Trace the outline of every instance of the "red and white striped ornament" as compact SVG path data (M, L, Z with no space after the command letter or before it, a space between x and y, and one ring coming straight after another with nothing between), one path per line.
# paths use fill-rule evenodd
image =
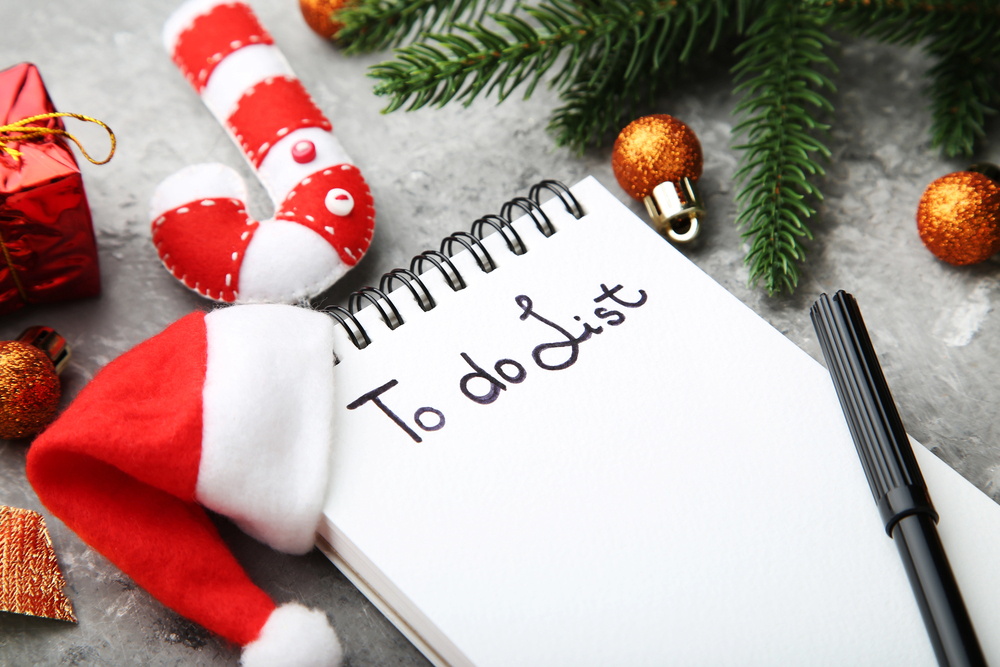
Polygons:
M299 302L321 293L359 261L370 245L374 226L374 207L369 188L333 133L332 124L319 109L248 5L227 0L189 0L170 16L163 30L164 45L183 74L240 148L276 205L273 218L257 222L247 213L247 185L233 169L217 163L192 165L163 180L153 195L150 211L153 241L166 268L186 286L211 299L227 302Z

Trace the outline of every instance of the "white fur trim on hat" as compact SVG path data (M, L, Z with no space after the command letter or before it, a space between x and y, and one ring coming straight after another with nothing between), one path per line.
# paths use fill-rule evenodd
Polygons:
M234 520L245 532L274 548L287 553L304 553L312 549L328 482L333 421L333 320L321 313L298 307L271 304L219 309L205 316L208 357L203 395L203 438L196 490L196 499L208 508Z
M283 605L272 612L256 640L244 647L241 658L241 667L337 667L342 661L342 648L323 611L311 610L295 603Z

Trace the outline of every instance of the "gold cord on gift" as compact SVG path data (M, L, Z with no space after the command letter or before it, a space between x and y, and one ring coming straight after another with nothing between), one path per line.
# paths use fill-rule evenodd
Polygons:
M51 135L62 135L73 141L87 160L96 165L106 164L113 157L116 147L116 139L114 133L106 124L99 120L79 114L63 112L54 112L34 116L0 126L0 148L15 159L20 159L21 153L7 144L36 140ZM35 126L29 125L35 121L51 119L60 117L70 117L100 125L108 132L111 142L110 152L104 160L98 161L93 159L86 151L77 138L63 129Z

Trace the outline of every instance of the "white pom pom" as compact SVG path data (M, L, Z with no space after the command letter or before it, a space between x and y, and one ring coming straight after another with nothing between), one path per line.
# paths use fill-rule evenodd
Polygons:
M323 611L311 610L295 603L283 605L272 612L256 640L244 647L241 658L241 667L338 667L342 659L342 648Z

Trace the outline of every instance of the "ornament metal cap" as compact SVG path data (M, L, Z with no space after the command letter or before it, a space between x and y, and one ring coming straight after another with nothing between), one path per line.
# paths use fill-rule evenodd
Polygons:
M656 186L650 195L643 199L646 209L658 231L677 243L686 243L695 239L700 231L699 218L705 215L705 208L694 182L689 177L682 177L678 184L683 195L684 204L674 182L664 182Z
M70 360L71 352L64 338L50 327L35 325L22 332L16 341L30 345L42 351L52 363L57 374L61 373Z

